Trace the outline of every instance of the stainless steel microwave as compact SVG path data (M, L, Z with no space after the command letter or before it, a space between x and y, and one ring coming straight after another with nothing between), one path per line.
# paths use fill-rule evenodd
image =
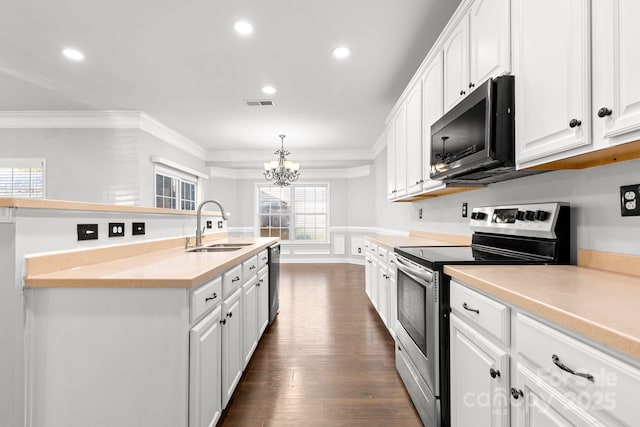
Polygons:
M461 101L431 126L430 178L436 180L441 180L448 183L471 184L486 184L501 181L535 173L531 171L516 171L515 166L515 137L514 76L502 76L494 79L489 79Z

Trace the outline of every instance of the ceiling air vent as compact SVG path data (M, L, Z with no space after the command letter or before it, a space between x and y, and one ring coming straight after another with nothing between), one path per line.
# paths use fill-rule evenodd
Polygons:
M265 99L260 99L256 100L244 100L247 106L252 106L250 107L259 106L275 106L275 104L273 100Z

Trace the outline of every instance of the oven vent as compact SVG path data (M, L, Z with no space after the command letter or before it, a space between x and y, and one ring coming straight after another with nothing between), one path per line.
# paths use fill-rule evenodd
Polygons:
M251 100L244 100L247 106L254 107L259 106L257 107L271 106L275 106L275 104L273 100L267 99L253 99Z

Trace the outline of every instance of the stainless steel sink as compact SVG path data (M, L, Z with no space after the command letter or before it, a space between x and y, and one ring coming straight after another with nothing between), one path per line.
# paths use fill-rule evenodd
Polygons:
M242 249L242 247L236 247L238 246L233 247L225 246L222 247L219 246L215 247L201 247L189 249L188 248L187 252L229 252L236 251Z
M219 244L215 244L205 246L207 247L212 248L219 248L232 247L237 248L250 245L253 243L223 243Z

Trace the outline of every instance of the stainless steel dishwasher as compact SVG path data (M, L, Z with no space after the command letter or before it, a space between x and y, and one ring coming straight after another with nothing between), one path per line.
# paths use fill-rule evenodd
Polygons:
M269 323L271 324L279 311L279 288L280 266L280 243L277 243L269 247Z

